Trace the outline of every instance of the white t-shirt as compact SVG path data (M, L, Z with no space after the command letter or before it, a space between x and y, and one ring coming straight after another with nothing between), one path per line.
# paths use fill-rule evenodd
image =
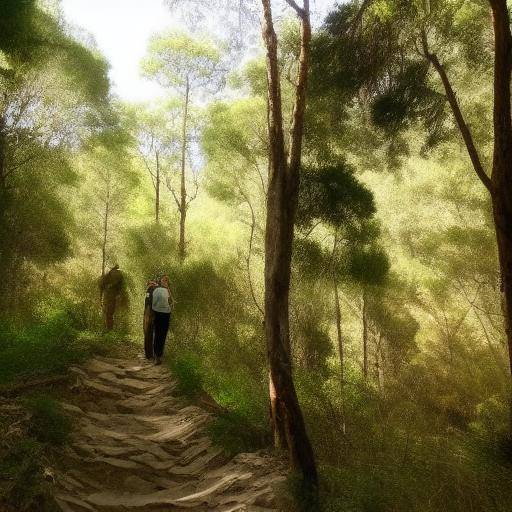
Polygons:
M152 307L153 311L157 312L166 313L171 313L171 308L169 302L169 292L167 288L163 287L158 287L154 289L152 297Z

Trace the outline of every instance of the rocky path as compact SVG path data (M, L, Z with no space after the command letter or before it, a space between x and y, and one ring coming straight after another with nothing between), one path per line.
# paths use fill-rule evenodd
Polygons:
M76 398L63 404L66 410L72 415L75 427L70 446L64 450L62 464L56 473L57 501L64 512L103 511L139 511L152 512L175 511L262 511L276 510L273 485L283 479L282 468L273 458L262 454L242 454L230 459L209 440L205 428L212 415L198 407L187 404L173 393L175 385L167 370L137 359L132 360L96 358L83 367L73 369L77 376Z

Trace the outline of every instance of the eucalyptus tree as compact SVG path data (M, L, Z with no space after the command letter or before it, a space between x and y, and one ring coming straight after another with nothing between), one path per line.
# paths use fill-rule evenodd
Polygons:
M342 329L339 284L343 282L355 283L362 289L363 359L363 374L366 379L368 375L368 332L366 308L368 288L382 284L389 269L389 263L387 257L379 245L380 232L373 219L376 211L372 193L356 179L353 168L341 159L332 163L326 162L321 166L303 166L297 216L297 225L305 238L310 238L321 224L329 230L332 243L329 253L324 255L323 273L328 280L332 282L341 383L344 379L344 349Z
M59 192L72 185L74 177L68 151L77 146L94 130L99 130L109 122L108 105L109 82L106 63L95 51L85 47L73 38L62 24L38 3L30 0L26 2L2 2L0 49L0 222L3 242L0 251L2 273L12 277L23 264L33 263L40 267L64 259L71 249L70 234L73 224L69 210ZM2 279L1 287L13 288L9 279ZM25 204L32 204L32 210L26 210Z
M180 110L180 101L173 99L169 99L154 105L143 104L129 105L125 108L127 126L134 137L137 150L137 154L149 176L154 190L154 203L155 221L158 225L160 220L162 188L170 179L170 171L176 165L179 152L180 135L177 127Z
M234 208L234 215L244 224L248 226L249 233L246 252L242 251L249 289L253 301L259 313L263 314L259 289L262 279L255 278L254 264L257 257L263 253L263 228L267 183L267 154L266 105L263 97L251 97L229 102L215 102L208 109L206 123L202 136L202 147L206 157L205 178L206 187L209 194Z
M190 114L191 102L195 99L204 98L207 93L217 92L223 81L223 73L220 64L221 54L212 41L195 39L183 32L170 31L154 36L149 44L148 53L141 64L144 75L155 80L161 85L176 93L182 100L181 113L182 121L181 132L180 189L177 198L177 206L180 217L179 250L180 259L184 259L186 255L186 240L185 233L187 211L193 198L187 192L186 179L187 156L190 146Z
M228 50L227 55L230 60L238 62L240 54L256 42L258 29L258 4L256 0L214 0L207 3L201 0L166 0L166 3L176 16L177 14L193 31L211 33L223 41ZM216 16L211 16L213 11Z
M128 150L128 140L123 134L115 133L104 134L100 139L91 142L87 150L80 160L82 184L81 188L83 205L88 205L82 209L90 214L82 217L83 231L88 231L94 245L99 249L101 265L101 275L105 274L107 263L114 264L117 258L114 241L120 240L121 222L122 215L126 212L131 195L138 183L138 177L134 169Z
M422 121L429 134L429 142L435 142L446 136L446 120L449 113L465 148L474 173L488 192L492 206L501 273L501 290L503 295L505 324L511 372L512 367L512 205L509 192L512 181L512 130L510 88L512 68L512 40L509 11L506 0L494 0L471 2L460 0L433 2L388 0L380 2L356 2L338 7L328 18L326 24L326 37L319 45L319 56L324 49L325 58L335 57L323 72L327 82L358 90L364 89L371 105L373 121L392 134L409 125L412 119ZM492 130L476 130L469 111L465 106L467 99L456 94L461 62L474 76L483 77L493 90L492 117ZM493 148L487 151L487 141Z
M317 471L312 447L310 443L293 381L291 365L289 319L289 297L292 253L295 217L298 198L306 97L306 89L309 67L311 32L309 0L305 0L302 8L292 0L287 0L299 17L301 29L299 62L294 90L294 106L288 148L285 142L281 78L278 54L278 39L274 26L271 0L262 0L263 14L263 24L262 33L266 51L268 94L269 166L265 246L265 327L270 367L270 392L272 416L275 432L279 434L281 442L288 449L292 465L300 469L307 485L317 487Z

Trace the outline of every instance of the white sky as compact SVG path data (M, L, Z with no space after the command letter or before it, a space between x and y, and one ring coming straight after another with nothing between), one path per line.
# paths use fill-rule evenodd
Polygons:
M161 31L174 25L170 10L165 7L162 0L62 0L62 5L66 19L71 23L84 29L94 37L99 48L111 64L111 76L115 93L125 100L133 101L146 100L162 94L161 88L139 76L139 62L145 54L149 38L153 33ZM321 16L336 3L335 0L314 0L313 8Z

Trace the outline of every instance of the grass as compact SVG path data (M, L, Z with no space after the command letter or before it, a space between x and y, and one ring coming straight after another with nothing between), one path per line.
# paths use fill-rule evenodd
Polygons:
M248 452L252 452L269 446L270 440L270 436L268 430L256 425L250 423L246 418L235 412L230 412L216 417L210 424L208 428L209 433L214 443L223 447L227 454L234 456L239 453Z
M20 381L29 381L65 373L71 365L79 363L95 354L108 354L120 347L126 350L125 336L115 332L106 334L88 331L87 327L75 313L72 305L60 302L54 303L49 302L42 306L33 319L20 322L0 320L0 393L2 388L9 390ZM26 419L22 420L20 429L6 437L0 436L0 510L8 512L56 512L60 510L52 498L51 485L45 478L45 466L58 457L58 450L67 443L72 429L70 420L56 400L39 390L37 394L26 396L18 401L28 413ZM0 415L0 431L7 432L13 418L4 413Z
M170 366L172 372L177 379L177 391L181 394L187 397L192 398L196 397L204 388L203 374L199 357L190 353L184 353L172 359Z
M68 441L71 430L71 423L69 419L64 413L59 403L51 397L41 394L24 398L21 402L28 413L28 419L23 422L22 430L16 435L2 440L0 447L0 509L10 512L55 512L59 510L52 496L52 487L45 477L45 467L56 454L56 450L64 445ZM1 423L8 421L8 417L2 416Z
M178 381L177 391L181 394L192 399L205 392L211 395L218 404L227 411L216 416L209 425L208 430L213 442L222 447L228 454L233 455L244 452L249 452L268 447L270 443L270 434L266 421L266 399L261 390L249 379L240 372L235 373L213 372L211 368L207 371L200 358L196 355L189 352L183 352L174 356L169 367Z
M55 446L63 446L67 441L72 429L69 417L65 415L61 405L57 401L51 397L46 395L36 395L28 397L24 400L24 404L30 414L27 431L28 435L39 442L49 444Z
M55 512L59 510L51 495L51 490L43 475L43 461L45 450L43 445L32 438L19 440L6 451L0 461L0 502L8 512Z
M52 307L46 307L33 322L20 324L14 322L0 321L0 387L23 380L62 374L72 365L80 362L95 354L105 355L126 342L125 338L119 333L101 333L88 331L84 325L70 311L71 307L59 305Z

